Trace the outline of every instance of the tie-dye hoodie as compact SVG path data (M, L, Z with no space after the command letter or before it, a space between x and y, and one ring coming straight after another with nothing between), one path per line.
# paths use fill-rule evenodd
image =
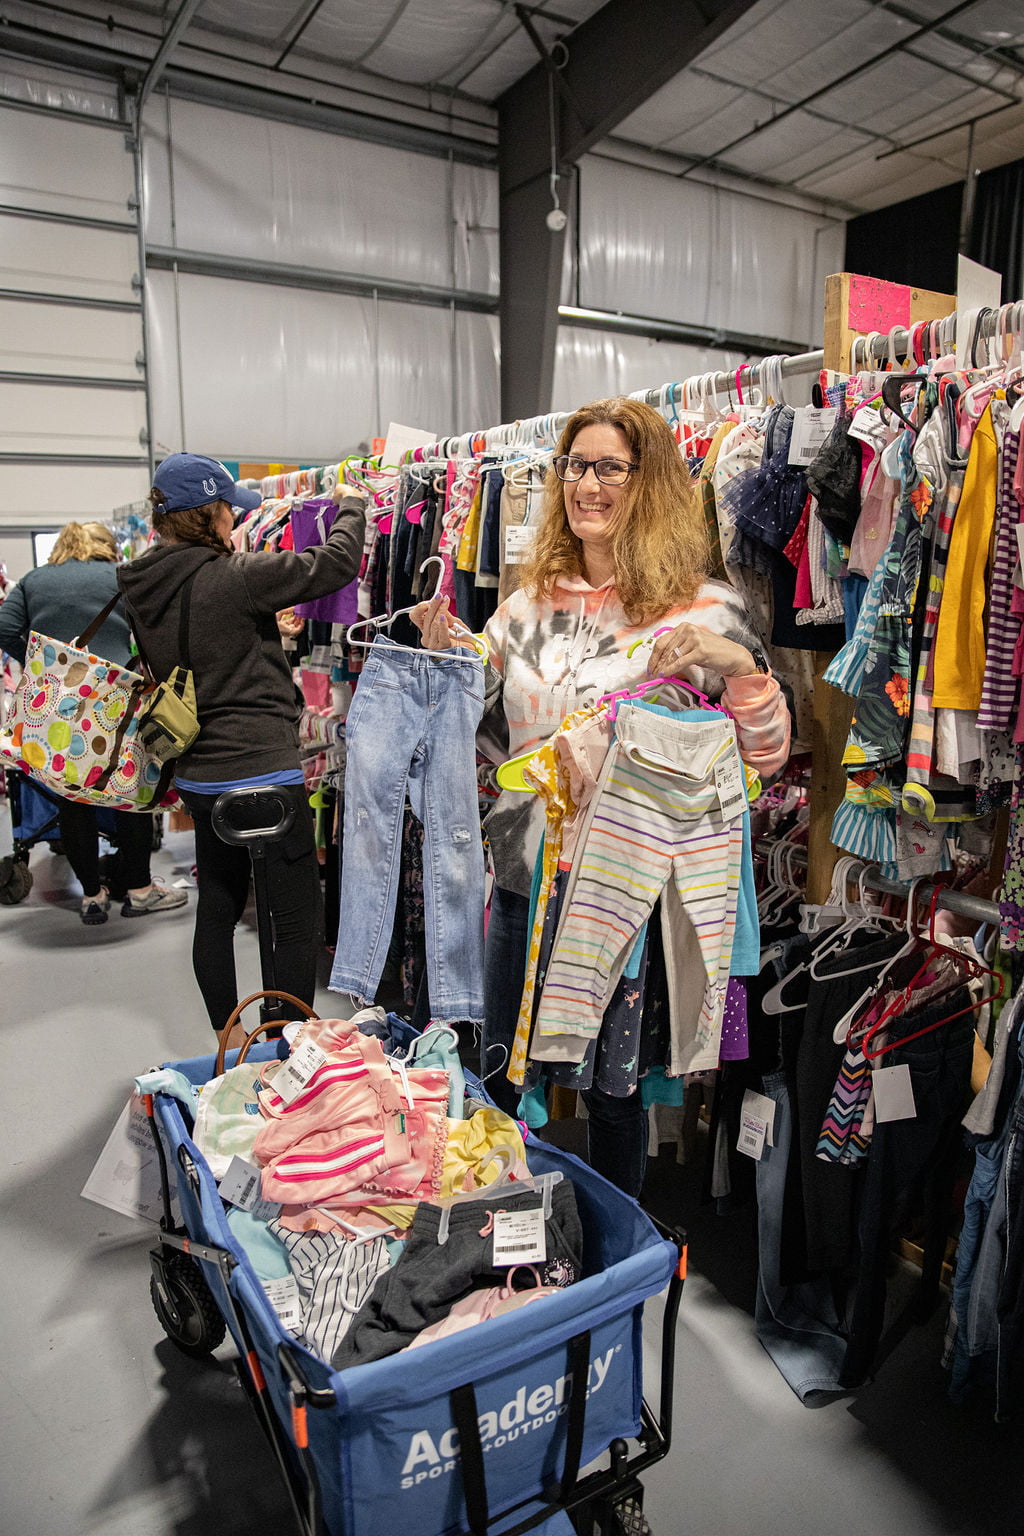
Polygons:
M646 625L630 625L611 580L596 589L579 577L562 577L551 597L536 599L519 590L501 604L485 628L490 648L485 710L477 742L481 752L496 764L540 745L571 711L597 699L600 695L645 681L649 645L626 657L633 642L685 621L701 626L751 649L759 646L738 591L723 582L706 581L691 606L674 609ZM712 699L721 696L735 717L741 755L765 777L777 771L789 755L790 715L777 680L763 674L725 680L705 670L696 670L691 680ZM538 796L503 790L485 823L497 885L528 897L533 868L544 825L543 803Z

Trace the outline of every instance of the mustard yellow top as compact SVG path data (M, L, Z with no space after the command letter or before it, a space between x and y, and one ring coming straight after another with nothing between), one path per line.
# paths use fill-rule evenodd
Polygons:
M988 587L987 580L995 520L998 454L990 403L983 413L974 432L964 482L951 537L934 648L934 707L977 711L980 707L986 656L984 618Z

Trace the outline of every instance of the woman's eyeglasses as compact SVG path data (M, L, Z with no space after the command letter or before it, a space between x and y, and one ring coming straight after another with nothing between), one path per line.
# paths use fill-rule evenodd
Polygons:
M577 455L562 455L552 460L552 466L559 479L565 482L578 482L583 478L589 467L593 469L598 480L602 483L610 485L621 485L626 483L630 474L640 466L611 458L604 458L594 461L590 461Z

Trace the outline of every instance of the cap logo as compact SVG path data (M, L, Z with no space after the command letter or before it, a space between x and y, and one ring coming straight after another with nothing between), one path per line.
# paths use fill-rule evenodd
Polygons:
M204 478L202 481L202 486L205 493L211 497L216 493L217 487L216 481L211 478Z

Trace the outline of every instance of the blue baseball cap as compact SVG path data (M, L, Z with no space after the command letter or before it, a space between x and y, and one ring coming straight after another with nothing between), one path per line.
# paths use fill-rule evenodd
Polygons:
M164 510L171 512L195 508L220 499L243 510L252 510L261 505L262 497L259 491L247 488L236 482L222 463L208 457L184 452L170 455L161 462L154 475L153 487L165 497Z

